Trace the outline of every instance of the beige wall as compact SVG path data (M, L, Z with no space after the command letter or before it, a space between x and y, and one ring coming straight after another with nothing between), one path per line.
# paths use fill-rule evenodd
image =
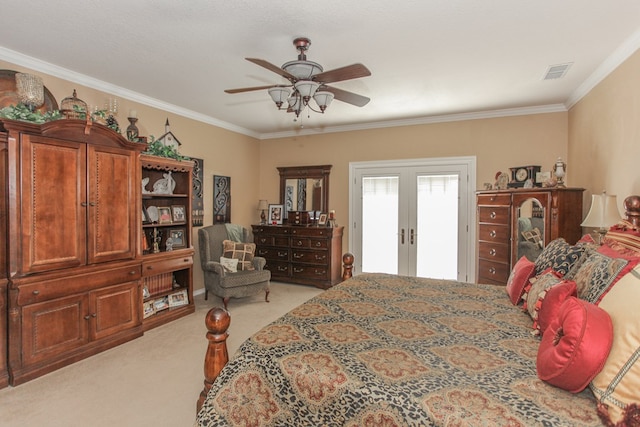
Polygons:
M232 185L232 200L231 212L233 221L248 226L256 221L258 217L256 209L259 193L257 183L259 179L259 141L253 138L137 103L118 97L119 105L117 119L121 128L125 130L129 123L126 118L130 110L135 109L139 120L137 124L141 136L153 135L157 138L165 133L165 122L168 117L172 133L178 138L182 145L179 150L181 154L204 159L204 202L205 212L204 225L212 224L213 188L213 175L230 176ZM103 107L110 95L66 80L50 76L9 63L0 61L0 68L35 74L42 77L45 85L60 105L62 100L77 90L77 96L91 106ZM194 274L194 289L203 288L202 272L198 253L197 228L193 228L193 241L196 252Z
M127 112L134 108L138 111L140 134L159 136L164 133L164 121L169 117L172 132L182 141L181 154L204 159L205 224L212 223L212 175L226 175L232 178L232 220L246 226L259 220L255 209L258 199L265 198L274 203L279 202L279 194L277 166L289 166L333 164L329 206L336 211L337 219L344 226L348 217L348 181L349 163L372 160L470 156L477 156L477 184L480 189L484 182L493 182L496 171L507 171L510 166L541 165L543 170L549 170L558 156L566 160L568 165L567 185L587 188L584 210L589 208L589 194L605 189L619 195L619 203L627 195L640 193L640 175L637 164L640 153L640 55L638 51L566 113L555 113L473 120L296 137L262 141L119 98L119 124L125 129ZM79 97L89 104L101 107L108 98L107 94L61 79L49 76L0 61L0 68L39 74L58 102L77 89ZM195 290L202 287L202 276L197 258L194 273ZM348 233L343 240L343 249L347 251Z
M348 184L349 162L463 156L477 156L477 184L480 189L484 182L493 182L497 171L509 172L509 167L527 165L541 165L543 170L549 171L558 156L567 157L567 113L549 113L542 114L430 124L289 138L262 141L260 147L260 194L272 203L279 201L279 178L276 166L289 166L332 164L329 207L336 210L338 223L345 226L348 218ZM348 249L348 229L343 239L343 252Z
M590 194L607 190L608 194L617 194L620 211L623 211L622 204L625 197L632 194L640 194L640 51L635 53L570 109L568 137L569 143L568 170L572 178L587 190L588 201L585 205L585 213L590 205Z

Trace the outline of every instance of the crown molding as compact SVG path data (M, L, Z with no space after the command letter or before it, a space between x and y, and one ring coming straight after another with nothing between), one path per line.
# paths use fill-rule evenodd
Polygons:
M255 138L260 140L260 134L233 124L216 119L212 117L159 100L103 81L17 52L0 46L0 59L65 80L126 99L145 105L228 130Z
M340 132L357 131L383 128L409 126L449 122L496 118L514 116L563 112L568 111L564 104L551 104L539 106L504 109L465 113L442 115L428 116L416 118L373 122L322 128L320 129L309 129L309 128L280 132L270 133L264 133L259 136L261 140L292 137L296 136L315 135Z

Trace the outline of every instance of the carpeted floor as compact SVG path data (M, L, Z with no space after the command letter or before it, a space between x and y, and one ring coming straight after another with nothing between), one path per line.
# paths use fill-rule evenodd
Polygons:
M206 302L203 294L195 296L196 310L194 314L149 331L142 337L21 385L0 390L0 426L22 427L31 426L63 427L78 426L169 426L173 427L192 426L195 418L195 405L203 385L203 361L207 343L204 316L209 309L221 304L219 299L211 296ZM269 304L264 302L264 294L242 299L232 299L229 305L231 317L228 345L230 358L243 341L259 329L322 291L312 287L272 282Z

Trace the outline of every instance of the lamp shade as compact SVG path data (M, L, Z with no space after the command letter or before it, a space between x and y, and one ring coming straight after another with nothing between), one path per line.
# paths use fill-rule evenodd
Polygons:
M290 94L290 89L283 87L273 87L268 89L268 93L279 109L285 101L286 101Z
M267 210L268 208L268 201L264 199L260 199L258 205L258 210Z
M321 111L324 112L326 109L331 103L334 97L334 94L330 92L326 91L317 91L313 97Z
M592 195L592 203L589 211L581 226L586 227L591 227L595 228L606 229L618 222L621 218L617 205L617 200L615 195L607 195L605 191L603 194L597 195Z
M294 83L295 88L305 100L305 101L311 98L315 93L319 86L319 83L314 81L308 80L301 80Z
M322 72L324 70L320 64L310 61L302 60L298 60L296 61L291 61L283 64L282 69L283 69L298 79L309 79L315 75Z

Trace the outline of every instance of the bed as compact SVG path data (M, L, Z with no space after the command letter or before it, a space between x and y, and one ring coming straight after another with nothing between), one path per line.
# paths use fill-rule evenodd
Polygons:
M561 287L551 286L544 289L546 297L530 300L544 281L541 275L553 273L563 285L568 281L550 267L536 273L537 264L525 275L515 268L506 287L380 274L361 274L350 278L353 257L346 255L344 282L311 299L250 337L227 364L226 333L230 320L228 313L216 307L206 317L209 344L205 361L205 387L198 402L196 426L426 426L430 425L587 426L613 425L623 419L627 426L640 420L633 404L614 409L594 382L608 366L615 343L606 342L618 325L605 310L577 296L575 281L563 300L553 306L553 318L540 330L543 310L536 319L542 300L552 308L552 293ZM558 344L572 339L568 319L585 311L582 333L593 341L583 344L570 341L570 351ZM591 241L567 247L584 249L572 267L575 280L585 281L586 255L599 250ZM640 197L625 202L628 222L639 237ZM640 272L631 250L627 251L625 267L616 270L617 280ZM522 279L526 275L526 285L513 296L513 281ZM598 297L603 306L613 281ZM626 371L638 372L639 365L626 361ZM587 352L591 360L580 359L596 342L599 352ZM574 372L594 371L576 382ZM546 254L552 265L559 259ZM569 309L585 306L588 310Z

